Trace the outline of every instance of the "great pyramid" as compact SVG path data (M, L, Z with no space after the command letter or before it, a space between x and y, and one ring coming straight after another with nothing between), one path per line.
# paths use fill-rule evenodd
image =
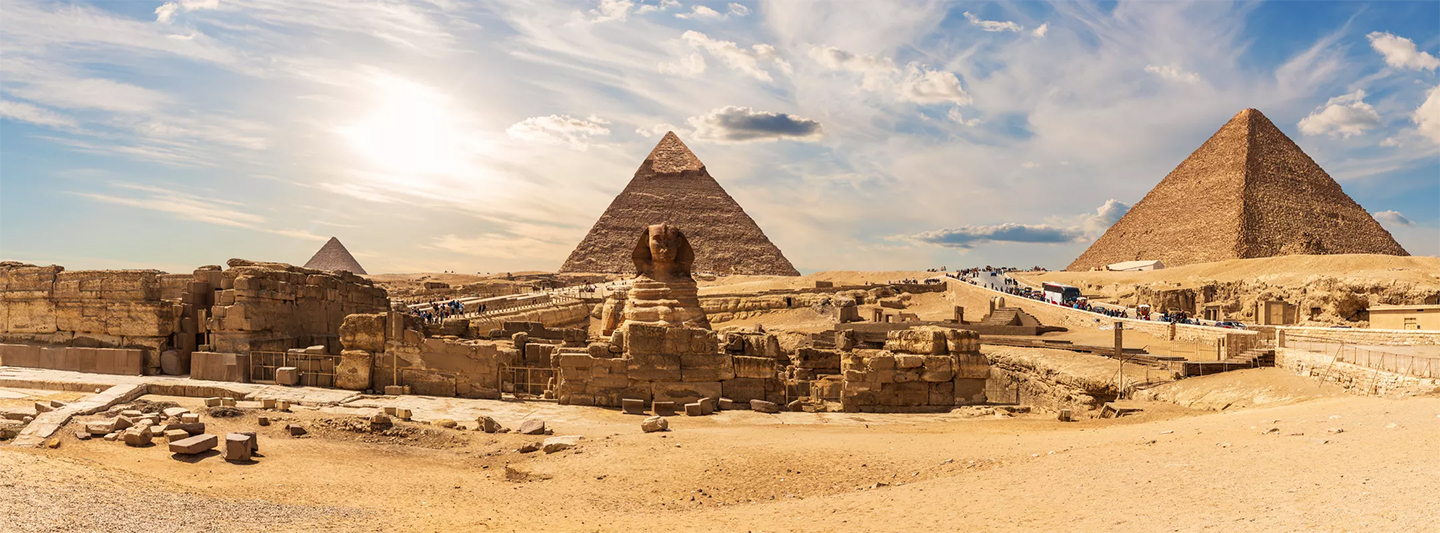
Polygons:
M635 237L642 229L652 224L667 223L680 228L688 238L695 251L694 271L730 274L799 276L798 272L758 226L709 174L704 165L673 132L668 131L641 165L628 185L614 200L561 267L560 272L635 272L631 258Z
M354 274L367 275L365 270L336 237L331 237L303 267L311 269L333 271L347 271Z
M1169 266L1234 259L1290 255L1365 254L1410 255L1320 167L1258 110L1246 109L1237 114L1168 175L1066 269L1075 272L1124 261L1159 259Z

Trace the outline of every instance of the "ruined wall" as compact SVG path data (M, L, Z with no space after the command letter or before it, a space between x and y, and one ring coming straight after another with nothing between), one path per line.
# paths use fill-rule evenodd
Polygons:
M216 283L215 301L207 322L211 351L240 353L253 350L276 351L325 344L328 353L338 353L341 348L337 333L348 314L381 312L389 309L389 301L384 289L375 287L372 282L348 272L320 271L276 263L262 263L232 259L227 270L207 275Z
M1418 377L1337 361L1334 355L1289 348L1276 348L1276 366L1296 372L1301 375L1313 377L1322 382L1338 384L1353 394L1384 396L1423 394L1434 394L1440 391L1440 379Z
M11 262L0 263L0 342L42 345L73 346L79 348L128 348L141 350L143 367L158 371L160 353L171 346L171 336L179 326L176 302L161 299L161 272L152 270L105 271L66 271L60 266L37 266ZM100 361L91 361L81 366L97 369ZM84 357L93 358L92 352L76 351Z
M455 320L468 320L467 328L469 337L481 337L496 329L503 329L505 322L531 322L540 323L548 327L565 327L586 324L590 318L590 306L582 301L555 302L525 306L485 314L477 318Z
M979 351L978 333L970 331L929 326L889 332L885 350L855 350L839 356L842 371L841 400L842 410L849 412L874 411L947 410L957 405L986 403L986 382L989 376L989 362Z
M501 395L500 366L517 364L521 358L520 352L510 342L437 336L423 337L418 319L405 313L390 312L349 315L339 330L339 339L343 347L342 359L336 370L336 387L354 390L377 390L389 385L408 385L412 394L453 397L499 399Z
M1329 328L1285 326L1275 326L1275 330L1284 332L1288 338L1315 338L1360 345L1397 346L1431 346L1440 345L1440 331L1428 330L1385 330L1375 329Z

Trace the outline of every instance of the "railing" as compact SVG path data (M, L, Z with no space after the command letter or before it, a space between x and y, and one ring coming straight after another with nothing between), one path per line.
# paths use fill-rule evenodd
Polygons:
M1422 378L1440 378L1440 356L1425 356L1402 354L1355 346L1344 342L1325 338L1286 334L1285 347L1334 356L1333 361L1346 363L1387 372Z
M483 312L472 312L446 317L445 321L463 319L476 319L489 318L549 307L560 307L577 303L582 303L582 300L572 299L565 297L556 297L549 301L543 303L529 304L518 306L499 309L487 310Z
M518 397L525 395L538 398L543 396L546 391L551 389L551 382L556 381L558 368L549 367L526 367L502 366L500 378L501 391L513 393Z
M275 372L278 367L296 367L299 371L300 385L334 388L335 384L335 370L342 358L337 355L295 353L286 352L250 351L250 359L249 378L252 383L275 383Z

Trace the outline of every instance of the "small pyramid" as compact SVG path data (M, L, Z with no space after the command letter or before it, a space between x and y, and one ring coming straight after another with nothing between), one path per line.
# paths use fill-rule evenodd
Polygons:
M1117 262L1160 259L1168 266L1236 259L1292 255L1363 254L1409 255L1372 216L1344 192L1333 179L1257 109L1245 109L1236 115L1178 166L1066 269L1078 272Z
M309 269L333 271L347 271L354 274L369 275L358 262L336 237L331 237L314 255L303 267Z
M667 132L643 162L625 189L618 195L561 267L560 272L635 272L631 256L640 229L653 224L666 223L679 227L688 238L695 252L694 271L727 274L799 276L798 272L759 227L708 173L705 166L673 132Z

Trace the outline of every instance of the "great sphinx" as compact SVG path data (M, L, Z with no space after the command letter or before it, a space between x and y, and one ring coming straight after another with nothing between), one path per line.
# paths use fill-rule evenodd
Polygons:
M697 286L691 274L695 257L694 251L685 235L676 227L663 223L646 227L641 233L632 254L632 260L638 273L627 293L622 314L623 324L638 323L676 327L697 327L709 329L710 325L698 299Z

